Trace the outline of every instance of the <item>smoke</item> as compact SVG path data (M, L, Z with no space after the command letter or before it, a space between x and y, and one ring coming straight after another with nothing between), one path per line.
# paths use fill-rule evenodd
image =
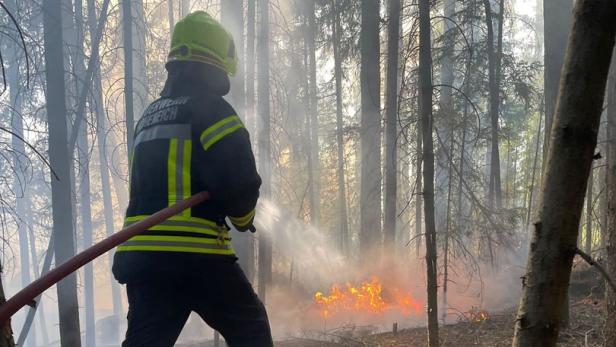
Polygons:
M255 222L259 234L265 234L272 240L279 259L288 259L287 269L290 282L300 282L309 289L316 289L323 285L345 277L344 274L347 269L345 258L330 239L321 231L296 218L290 213L269 200L262 200Z
M274 335L278 338L312 336L317 332L321 334L340 327L369 327L376 331L389 330L394 322L401 328L425 326L426 280L424 259L408 251L401 254L386 250L380 262L361 262L343 255L327 233L294 217L292 213L270 200L261 200L255 224L258 230L257 235L266 235L272 239L275 251L273 286L268 292L266 304ZM501 251L498 257L498 264L482 263L475 260L450 259L447 299L446 325L468 319L470 310L485 310L490 313L509 312L517 305L521 291L521 277L524 271L526 251L522 249L515 251ZM395 292L407 293L422 306L422 312L407 314L395 309L377 314L370 312L359 312L343 313L324 318L315 300L315 292L321 292L327 296L334 284L343 289L348 285L356 286L376 278L383 285L383 299L391 300ZM439 262L439 310L443 310L443 264ZM439 259L442 263L442 254Z

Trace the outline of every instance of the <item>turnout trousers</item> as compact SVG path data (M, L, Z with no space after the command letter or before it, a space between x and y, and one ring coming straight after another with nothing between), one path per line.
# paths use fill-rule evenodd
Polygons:
M127 293L129 306L127 334L121 347L172 347L176 341L191 312L195 312L211 327L219 332L225 339L229 347L272 347L273 345L268 319L265 308L237 263L221 263L196 275L179 274L169 277L127 282Z

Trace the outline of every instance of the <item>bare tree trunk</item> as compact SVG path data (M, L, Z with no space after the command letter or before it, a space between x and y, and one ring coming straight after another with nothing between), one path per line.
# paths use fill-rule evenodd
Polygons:
M440 110L443 122L442 128L437 130L442 148L440 149L437 160L436 191L440 191L435 197L435 218L437 229L444 234L443 251L443 271L442 319L443 324L445 324L447 315L448 265L450 229L451 188L452 162L454 143L453 134L455 112L453 107L452 88L455 79L454 72L454 56L455 40L452 21L456 10L454 0L445 0L443 4L443 14L447 19L443 19L444 46L442 56L441 75Z
M348 254L349 249L348 213L347 208L346 185L344 166L345 162L344 149L343 103L342 86L342 60L339 47L340 43L341 31L339 7L340 4L338 0L332 0L334 11L334 17L332 21L332 39L334 58L335 88L336 98L336 129L337 151L337 173L338 191L339 221L339 237L340 243L339 248L343 254Z
M361 0L361 30L360 35L361 57L360 79L361 89L361 122L360 126L361 140L361 177L360 200L360 250L361 258L367 263L376 263L379 256L381 237L381 138L380 91L380 62L379 55L380 51L379 26L380 17L379 12L380 0Z
M560 89L548 153L548 163L543 180L538 217L531 242L529 259L523 283L524 289L516 322L513 346L555 346L560 328L560 315L566 301L573 257L576 253L578 230L587 182L595 150L607 76L616 32L616 23L612 20L616 15L616 3L610 0L580 0L576 2L573 27L568 46Z
M127 150L129 161L130 162L131 158L133 138L134 136L134 125L133 74L133 49L132 16L132 11L131 0L122 0L122 21L124 48L124 91L127 139Z
M547 164L546 158L547 158L548 147L551 136L552 125L556 104L561 73L571 25L571 14L573 6L573 1L565 0L543 0L544 30L544 89L545 111L545 125L543 155L543 166Z
M221 2L221 21L231 33L234 39L237 52L239 58L237 74L231 80L231 90L230 95L232 104L242 117L245 122L248 119L246 107L246 95L244 89L245 85L244 50L244 19L244 0L229 0ZM250 233L239 233L234 236L232 242L239 259L239 264L249 279L254 278L254 236Z
M107 139L108 135L103 102L101 74L99 60L101 58L98 55L89 57L94 60L95 68L92 93L93 97L91 104L94 109L96 117L96 132L98 144L99 164L103 202L103 210L106 234L107 236L111 236L114 232L114 226L113 217L114 211L112 202L110 176L109 168ZM120 288L117 282L111 277L112 300L114 323L111 330L114 335L109 337L109 341L114 341L119 343L119 324L123 310L122 307ZM89 33L91 42L95 42L96 32L96 17L95 0L88 0L88 13ZM108 263L112 263L113 255L113 251L108 254Z
M611 278L616 278L616 137L616 55L613 55L607 90L607 126L606 130L607 146L606 180L607 220L606 222L607 230L605 237L606 249L607 271ZM606 302L605 337L605 347L616 347L616 292L611 290L610 286L606 285Z
M389 254L390 257L395 257L396 226L397 212L397 163L398 159L397 150L398 94L399 49L400 33L401 0L388 0L388 16L389 20L388 31L388 59L386 67L387 80L386 101L385 140L385 170L386 176L385 185L385 215L384 221L385 243L385 254Z
M244 90L245 82L244 63L245 65L244 54L244 19L244 0L225 0L220 2L221 16L221 22L231 34L234 40L235 47L237 51L238 63L237 72L235 76L231 77L231 89L229 95L231 103L245 121L245 94Z
M180 0L180 19L184 18L184 17L190 13L190 0ZM228 0L222 0L225 1L230 1Z
M310 141L311 169L311 175L312 179L309 186L310 205L311 215L311 223L314 225L320 225L320 202L321 198L320 177L320 169L319 138L318 101L317 68L316 57L316 39L317 29L315 14L316 9L315 0L305 0L306 4L306 12L308 28L306 34L306 38L308 54L309 106L310 129L309 136Z
M87 136L86 122L81 122L79 127L73 130L78 132L77 137L77 148L79 172L79 178L80 214L84 248L89 248L93 243L92 219L91 208L89 166L89 160L88 156L89 148ZM85 345L89 347L95 347L96 343L94 299L94 279L93 266L90 262L84 268L85 334ZM74 0L75 5L74 18L75 29L71 38L71 45L75 48L73 56L73 68L76 76L86 76L85 55L83 46L84 42L84 32L83 5L82 0ZM81 95L82 91L90 81L83 82L79 78L75 78L75 88L77 95ZM76 114L75 119L80 117L86 121L86 114L84 108L84 114Z
M29 200L28 184L26 176L27 164L23 161L28 159L24 143L19 137L24 138L23 115L22 111L23 99L21 92L19 83L22 75L19 70L20 63L19 58L16 54L11 57L11 63L8 69L7 80L9 88L9 96L12 109L10 113L11 125L11 130L15 135L11 136L11 148L15 152L13 165L15 174L12 188L16 198L15 205L15 211L19 219L17 226L17 231L19 246L21 281L22 288L31 283L30 267L31 269L28 247L29 243L28 230L30 226L28 222L29 218ZM28 346L33 346L37 343L34 329L31 336L25 341ZM17 13L17 3L9 0L8 5L12 13Z
M430 20L430 0L419 0L420 37L419 50L419 66L420 92L419 105L423 134L423 150L424 168L423 172L424 184L423 195L424 199L426 246L426 252L428 311L428 343L430 347L439 347L438 331L437 274L437 257L434 203L434 163L433 140L432 134L433 128L432 101L432 70Z
M422 217L423 211L422 200L423 194L422 175L423 153L423 144L422 133L423 131L421 122L418 122L417 129L416 157L415 178L415 236L416 254L419 259L420 256L423 233L422 223L423 225Z
M246 51L246 111L247 113L246 118L249 130L251 130L251 133L256 133L257 127L256 128L257 119L255 112L255 41L256 21L255 0L247 0Z
M592 223L593 213L593 195L594 177L592 168L588 178L588 184L586 200L586 227L585 244L584 249L587 254L592 254L592 231L593 227Z
M60 264L75 255L74 232L72 220L71 185L69 177L70 158L67 146L67 113L65 101L64 60L62 30L62 13L61 0L48 0L43 3L44 36L47 113L49 134L49 148L50 162L58 177L52 176L53 235L54 239L56 263ZM71 274L57 284L58 305L60 320L60 338L62 347L80 347L79 309L77 297L76 278L75 274Z
M487 47L489 67L489 83L490 105L491 135L491 150L489 188L488 201L491 207L502 208L502 198L500 168L499 139L499 119L500 97L500 74L502 42L502 28L504 4L504 0L500 0L499 11L499 28L497 48L494 47L494 36L493 15L490 2L492 0L484 0L487 29Z
M146 14L144 11L144 0L131 0L132 7L131 14L132 30L133 66L133 106L134 122L138 121L150 101L149 92L149 87L146 64L146 32L150 30L149 25L146 21Z
M533 197L535 189L536 174L538 166L539 151L540 145L540 140L542 124L542 117L540 117L536 135L535 149L533 161L532 172L530 182L529 192L527 213L526 218L526 230L530 231L531 216L532 206L534 199Z
M451 174L449 160L453 154L449 152L451 147L453 122L455 117L452 94L455 76L454 75L454 63L455 33L454 29L455 0L443 0L443 16L448 19L442 19L442 33L443 46L440 63L440 85L439 111L435 121L436 131L440 140L437 145L435 169L435 215L436 227L439 233L445 228L447 211L447 194L449 178Z
M263 182L261 190L261 195L264 199L272 197L271 175L270 113L269 66L270 59L269 56L269 0L259 0L259 6L260 19L259 28L258 62L259 70L258 82L259 122L258 140L259 156L259 169ZM272 240L268 237L266 233L261 233L259 237L259 270L258 293L263 302L266 298L266 288L271 284L272 274Z
M174 11L174 4L173 0L167 0L168 9L168 13L169 31L170 37L172 37L175 24Z

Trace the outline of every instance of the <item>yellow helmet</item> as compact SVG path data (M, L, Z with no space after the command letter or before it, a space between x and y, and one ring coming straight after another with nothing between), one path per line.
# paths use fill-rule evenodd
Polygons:
M177 23L174 28L171 43L171 48L168 57L168 62L181 61L191 61L203 63L215 66L221 69L230 75L234 75L237 67L237 57L236 50L233 38L219 22L203 11L197 11L188 15Z

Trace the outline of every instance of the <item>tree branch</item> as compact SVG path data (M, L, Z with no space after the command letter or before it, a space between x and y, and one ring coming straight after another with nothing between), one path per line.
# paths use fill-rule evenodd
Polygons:
M616 285L607 272L603 267L603 266L596 261L589 255L584 252L580 249L576 247L575 253L578 255L583 259L590 265L596 268L615 293L616 291Z

